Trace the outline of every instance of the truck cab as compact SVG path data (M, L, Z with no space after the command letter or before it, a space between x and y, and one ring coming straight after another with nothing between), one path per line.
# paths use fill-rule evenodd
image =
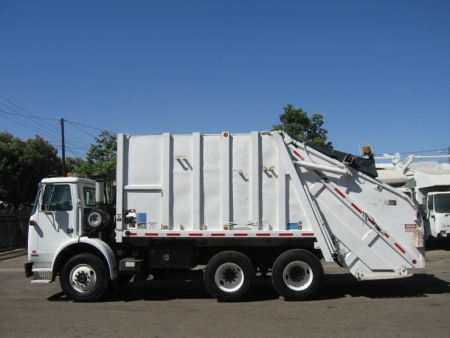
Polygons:
M113 242L108 234L114 233L113 224L103 209L105 209L103 198L99 196L98 182L89 179L74 177L54 177L43 179L40 184L29 223L28 256L29 263L25 266L27 276L33 277L32 283L49 283L54 281L57 275L64 274L65 267L70 266L69 260L81 252L85 252L96 257L101 257L109 269L109 277L101 280L113 280L117 275L117 264L112 250ZM79 267L66 272L72 283L78 284L77 288L81 292L87 294L87 290L94 284L94 278L83 280L91 270L88 265L78 264ZM97 282L99 277L95 276Z
M56 249L67 241L80 236L80 232L83 227L84 215L95 207L95 182L91 180L80 178L66 178L46 178L41 182L33 211L30 219L29 238L29 255L33 256L33 260L43 262L52 262Z
M446 237L450 236L450 192L429 192L426 197L426 203L424 204L425 218L425 222L429 235L437 238L442 237Z

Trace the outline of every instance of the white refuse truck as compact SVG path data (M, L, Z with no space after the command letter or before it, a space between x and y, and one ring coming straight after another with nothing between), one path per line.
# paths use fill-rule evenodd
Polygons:
M424 220L424 226L426 230L427 237L437 238L450 237L450 170L416 170L411 178L404 185L414 191L414 200L418 206Z
M95 175L96 181L82 178L45 178L40 184L34 209L29 222L28 262L25 266L26 277L32 277L32 283L50 283L59 277L62 290L74 301L96 301L113 285L117 290L131 279L144 281L150 276L156 280L203 280L206 288L213 297L221 301L242 301L251 293L257 273L270 275L275 289L283 297L290 300L304 300L316 296L322 286L324 271L320 260L340 264L359 280L399 278L410 276L410 269L425 267L422 221L417 209L410 199L401 192L377 180L374 161L370 148L364 148L365 155L355 156L303 143L280 131L242 134L204 134L136 136L118 133L116 197L112 204L104 198L103 175Z

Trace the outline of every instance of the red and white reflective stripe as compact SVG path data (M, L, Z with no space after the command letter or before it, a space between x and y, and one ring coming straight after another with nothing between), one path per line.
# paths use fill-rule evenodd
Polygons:
M299 158L303 161L305 159L295 150L292 152Z
M395 243L395 246L404 254L407 252L397 243Z
M158 233L145 233L145 236L156 237L160 236L159 235Z
M302 233L302 236L305 237L314 237L314 233Z
M405 229L415 229L416 228L416 224L405 224Z
M346 195L343 193L337 188L333 189L343 198L346 198Z
M401 245L396 242L394 242L394 246L403 254L406 256L406 259L410 260L413 265L417 264L417 260L411 254L406 252L406 251ZM385 231L384 235L386 238L390 238L390 235L386 232Z
M229 231L225 232L185 232L187 233L179 232L170 232L162 231L160 232L130 232L127 236L134 237L140 236L151 237L207 237L246 237L250 238L259 237L270 237L274 238L279 237L314 237L314 232L304 232L300 231L290 232L236 232Z
M361 214L363 213L362 211L356 204L352 203L351 202L351 206L357 211ZM343 193L337 188L334 188L334 189L341 197L345 199L347 196ZM369 221L373 224L375 224L372 219L371 221L369 218Z
M360 213L362 213L362 210L357 206L353 203L351 203L351 206Z

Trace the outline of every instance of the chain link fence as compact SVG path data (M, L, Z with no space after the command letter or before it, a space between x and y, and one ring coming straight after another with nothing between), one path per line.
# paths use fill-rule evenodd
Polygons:
M5 252L14 250L22 248L26 248L28 239L28 227L31 209L24 209L22 210L1 210L0 215L0 252Z

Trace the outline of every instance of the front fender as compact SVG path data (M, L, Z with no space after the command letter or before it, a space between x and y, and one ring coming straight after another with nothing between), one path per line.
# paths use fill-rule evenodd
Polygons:
M103 256L107 261L111 279L114 280L118 275L118 270L117 261L112 250L106 243L101 240L97 238L79 237L81 238L74 238L69 241L65 242L63 246L61 246L55 254L55 258L52 264L52 271L55 271L55 263L62 252L67 248L71 246L81 244L79 243L90 245L100 251Z

